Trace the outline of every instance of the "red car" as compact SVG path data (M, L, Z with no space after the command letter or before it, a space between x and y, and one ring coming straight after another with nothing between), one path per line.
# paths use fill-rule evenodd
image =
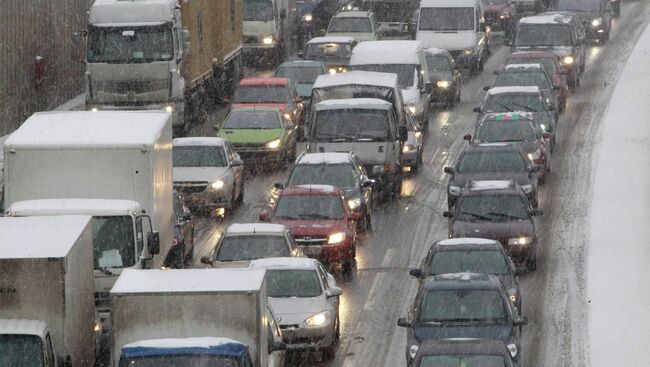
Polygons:
M258 106L278 108L282 110L286 119L290 120L298 127L303 121L303 109L302 98L298 96L295 84L289 78L273 77L254 77L252 78L246 78L241 80L234 94L233 100L231 101L233 109L244 107Z
M523 51L519 52L514 52L509 56L504 65L515 64L542 64L551 78L554 87L558 87L557 95L559 110L562 111L565 109L569 88L567 82L567 77L565 72L557 57L553 52L541 51ZM500 73L504 68L500 68L494 73L496 74Z
M361 219L361 213L352 211L345 200L344 192L339 188L327 185L300 185L290 186L282 190L272 211L263 211L259 217L260 221L282 224L291 230L296 242L306 256L317 259L323 263L332 265L341 264L343 277L351 278L356 251L357 233L357 221Z

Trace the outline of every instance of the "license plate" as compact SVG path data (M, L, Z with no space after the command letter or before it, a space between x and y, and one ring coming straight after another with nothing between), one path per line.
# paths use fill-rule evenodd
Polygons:
M302 249L303 253L307 256L319 256L321 252L321 248L316 246L312 246L314 247L302 247Z

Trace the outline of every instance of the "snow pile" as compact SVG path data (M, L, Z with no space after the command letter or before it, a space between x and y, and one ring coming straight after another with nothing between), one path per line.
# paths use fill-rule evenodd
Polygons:
M590 217L588 261L587 266L587 289L589 316L589 357L588 366L617 366L647 364L650 341L650 287L647 267L650 262L650 189L650 125L646 122L650 114L647 87L650 82L650 27L648 27L638 42L627 63L616 86L605 116L601 139L596 151L599 155L594 176L594 193Z

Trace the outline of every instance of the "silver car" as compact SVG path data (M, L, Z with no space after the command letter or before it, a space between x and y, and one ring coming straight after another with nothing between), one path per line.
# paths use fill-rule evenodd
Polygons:
M417 121L413 115L409 113L406 113L406 127L408 132L407 139L402 146L401 164L405 171L413 173L418 172L422 164L423 145L424 137L424 129Z

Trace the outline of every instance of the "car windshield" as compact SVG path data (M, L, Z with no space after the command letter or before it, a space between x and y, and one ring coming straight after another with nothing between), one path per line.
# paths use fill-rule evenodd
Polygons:
M484 5L497 4L506 4L512 1L510 0L482 0L482 2Z
M302 17L305 15L310 14L314 11L316 4L316 2L296 2L296 14L298 17Z
M474 30L474 21L475 15L474 8L468 7L455 7L451 8L435 7L426 7L420 9L419 24L417 29L424 31L447 31L470 30Z
M271 1L265 0L245 0L243 8L243 21L273 21L273 5Z
M285 104L290 102L290 94L287 85L244 85L238 87L235 92L233 99L233 103L276 103Z
M132 27L90 27L88 35L87 58L90 63L148 63L156 61L171 61L174 56L174 43L170 26L160 25L162 26Z
M288 196L282 196L277 204L275 214L275 218L279 219L302 220L317 220L340 219L344 218L344 208L340 197L333 195L290 195Z
M315 118L313 125L313 139L316 141L335 142L340 141L360 141L358 142L386 141L390 136L390 128L388 114L388 110L360 109L336 109L332 110L316 111Z
M323 74L323 70L320 66L312 67L297 67L287 66L283 67L281 66L276 70L275 76L280 77L284 77L288 78L292 80L298 84L313 84L318 76Z
M419 367L503 367L507 366L502 356L486 355L458 356L450 355L437 355L433 356L426 356L422 357Z
M322 294L322 290L318 275L315 270L273 270L267 270L267 296L277 298L288 298L292 297L305 298L311 298L316 297Z
M461 289L459 290L440 290L428 291L424 295L418 317L418 321L422 323L433 322L502 322L507 320L507 311L502 297L498 291L494 290L470 289Z
M280 123L278 112L270 110L262 111L245 110L247 111L239 110L241 111L234 111L229 114L227 119L224 124L223 129L278 129L282 127Z
M362 3L364 10L372 11L378 22L404 22L404 19L410 18L409 7L400 1L393 2L389 1L378 1L363 1Z
M429 71L447 71L447 72L452 70L452 66L447 56L441 55L427 55L426 58L427 64Z
M131 216L125 215L123 216L93 216L91 223L93 233L94 247L94 265L95 269L106 268L119 268L130 267L134 265L136 261L134 232L133 222Z
M226 167L227 165L225 154L223 146L178 146L173 148L173 167Z
M353 166L350 164L299 164L295 166L287 185L295 185L318 184L329 185L346 188L355 187L355 178Z
M560 0L557 2L556 9L563 11L586 12L595 12L600 10L600 0Z
M122 367L176 367L180 366L203 367L212 367L216 366L221 367L239 367L240 365L235 356L199 355L194 354L188 355L176 355L156 356L147 356L128 358L121 358L119 366Z
M371 23L369 18L365 17L334 17L331 21L328 28L327 33L372 33L372 28Z
M548 79L545 73L538 69L539 70L519 71L514 70L510 71L507 70L499 74L494 85L495 87L510 86L538 86L539 88L548 90L552 88Z
M566 25L542 24L527 24L519 27L516 34L514 44L516 46L571 46L570 28Z
M505 142L534 141L538 138L534 127L528 120L512 121L487 120L479 124L474 141L478 143Z
M553 59L545 57L536 58L532 58L528 57L522 58L516 57L518 58L511 58L507 64L542 64L550 75L557 74L560 72L557 70L555 61Z
M356 65L352 66L352 70L357 70L397 74L400 88L404 89L416 85L417 81L415 74L416 66L413 64L365 64L363 65Z
M305 59L312 60L320 60L334 58L349 58L352 52L352 48L351 44L345 43L308 43L305 49Z
M286 257L291 256L290 250L286 238L282 235L256 235L244 236L226 236L221 243L216 254L216 261L221 261L225 262L234 261L242 261L273 257Z
M457 172L461 173L482 172L520 172L529 170L526 163L521 155L514 151L506 152L478 152L468 152L463 155L459 163Z
M541 94L497 94L493 95L488 95L483 112L513 112L517 111L530 112L539 112L545 110L545 105L543 100Z
M0 367L40 367L44 366L43 343L39 337L32 335L28 335L0 334Z
M471 222L482 221L496 222L503 221L515 221L528 220L529 218L527 207L522 198L517 195L505 195L493 196L484 195L480 196L470 196L462 197L457 204L457 210L454 218L460 221L467 221Z
M467 272L488 274L501 275L510 274L510 268L504 256L500 251L490 250L447 250L435 252L432 258L429 270L429 275L434 275L452 273Z

